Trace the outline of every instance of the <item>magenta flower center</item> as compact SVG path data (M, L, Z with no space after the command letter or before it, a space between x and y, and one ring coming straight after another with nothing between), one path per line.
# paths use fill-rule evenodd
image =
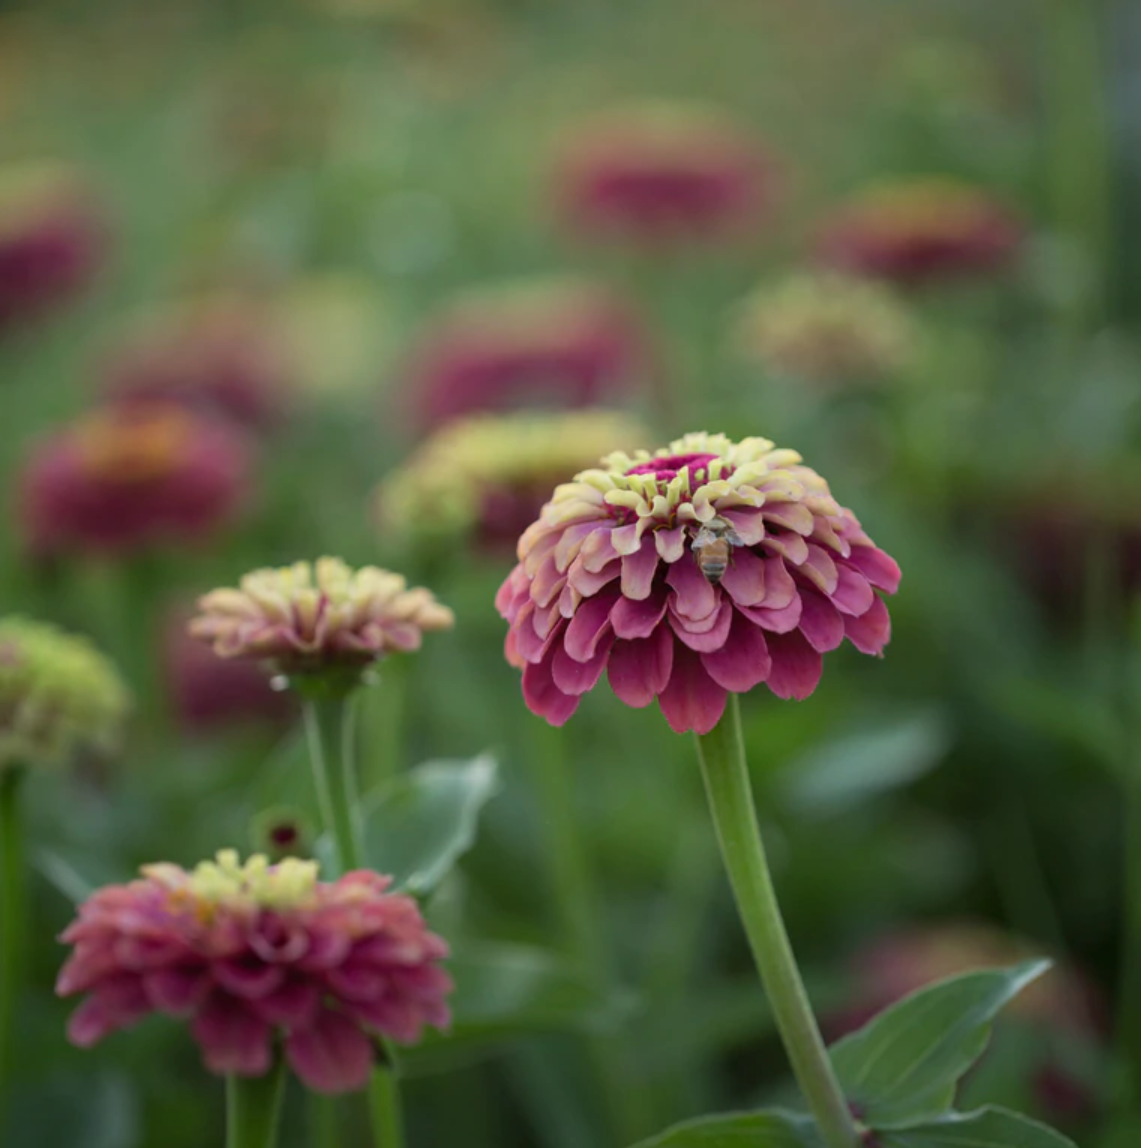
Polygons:
M691 481L702 482L706 477L709 464L720 456L715 454L696 452L655 458L635 466L626 471L627 475L651 474L663 485L674 479L682 469L688 467Z

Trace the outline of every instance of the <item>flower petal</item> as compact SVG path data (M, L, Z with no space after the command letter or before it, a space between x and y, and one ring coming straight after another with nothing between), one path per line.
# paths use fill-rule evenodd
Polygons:
M734 611L731 629L725 642L720 649L701 655L701 661L709 675L715 682L731 692L741 693L746 692L765 680L769 674L771 662L765 637L761 629L740 612Z
M879 655L891 638L891 623L887 608L882 599L876 597L872 605L865 614L857 618L847 616L844 620L846 636L863 654Z
M586 662L580 662L570 657L562 646L556 646L551 664L553 680L557 688L566 694L577 696L588 692L597 682L606 666L611 647L614 642L614 636L611 632L600 642L594 656Z
M822 657L798 631L784 634L773 634L767 639L772 666L767 682L768 687L776 696L786 699L793 698L801 700L807 697L815 690L822 672Z
M765 562L753 552L745 548L736 548L732 554L728 565L721 579L721 587L739 604L747 606L755 605L761 602L765 595Z
M594 597L585 599L579 604L563 635L563 642L567 653L576 660L584 662L592 658L600 641L610 629L610 614L619 597L617 590L609 590Z
M304 1083L316 1092L332 1094L362 1089L367 1082L374 1063L374 1051L372 1042L359 1026L342 1013L324 1009L314 1025L292 1032L286 1042L286 1054L289 1064Z
M901 575L898 564L886 553L871 545L853 545L848 561L864 575L871 584L889 594L893 594L897 591Z
M820 653L827 652L836 648L842 643L845 635L844 621L835 606L819 592L805 586L800 592L802 611L798 627L812 647Z
M705 625L703 621L699 628L690 628L686 619L680 618L671 612L669 616L670 625L680 641L693 650L700 652L709 652L719 649L724 643L729 633L735 609L726 598L722 603L716 615L712 616L712 625Z
M652 537L645 537L638 551L623 558L621 562L621 592L624 597L636 600L644 600L650 596L659 559L658 553Z
M551 665L553 654L536 664L528 664L523 670L522 685L524 701L532 713L545 718L552 726L562 726L576 710L580 700L578 696L566 694L558 688L553 679Z
M210 1071L220 1074L233 1074L243 1076L260 1076L268 1072L271 1064L271 1027L241 1002L222 993L214 993L198 1014L192 1025L192 1033L202 1051L205 1064Z
M628 639L646 638L651 634L665 615L668 600L664 592L643 601L620 598L610 613L610 620L615 633L619 638Z
M838 580L836 588L831 595L831 600L841 612L860 617L871 607L874 593L865 576L860 572L844 562L838 562L837 567Z
M660 708L672 730L677 733L692 731L701 734L710 732L721 718L726 704L727 691L710 677L697 655L684 647L675 648L673 666L669 682L658 698Z
M716 589L701 572L692 554L686 554L682 559L670 566L666 579L675 592L671 605L676 613L688 618L699 619L708 617L717 608L718 598Z
M615 642L610 654L608 669L609 684L621 701L635 709L649 705L669 682L673 664L674 640L668 626L660 626L649 638Z

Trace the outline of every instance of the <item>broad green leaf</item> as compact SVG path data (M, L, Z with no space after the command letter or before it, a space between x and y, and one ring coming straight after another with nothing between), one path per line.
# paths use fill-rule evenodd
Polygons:
M970 1113L948 1115L939 1120L906 1128L877 1133L877 1141L884 1148L1077 1148L1071 1140L1043 1124L1006 1109L991 1107Z
M634 1148L821 1148L822 1142L810 1118L779 1111L770 1111L705 1117L679 1124L655 1137L642 1141Z
M0 1131L0 1140L6 1148L43 1148L49 1144L72 1148L133 1148L141 1142L139 1097L131 1080L120 1073L102 1072L83 1076L59 1076L34 1085L23 1085L14 1091L8 1123Z
M628 1006L623 999L598 989L586 974L554 952L526 945L482 942L461 946L446 965L457 986L450 999L453 1016L451 1030L445 1034L429 1033L419 1045L401 1054L401 1065L413 1074L432 1073L485 1057L521 1034L602 1028L620 1018Z
M1049 967L1049 961L1032 961L1008 968L980 971L954 977L914 993L882 1013L857 1032L836 1043L830 1054L847 1098L859 1107L863 1121L878 1129L932 1119L950 1110L958 1081L986 1049L993 1020L1001 1008Z
M436 761L423 764L381 786L365 808L365 853L371 868L395 877L396 888L421 896L430 893L462 855L474 844L480 810L497 789L497 763L487 754L468 761Z

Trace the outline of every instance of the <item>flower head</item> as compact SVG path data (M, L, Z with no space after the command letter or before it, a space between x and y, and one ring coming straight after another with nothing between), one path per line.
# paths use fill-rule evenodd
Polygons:
M980 275L1003 269L1012 262L1022 239L1023 228L1008 210L981 189L946 178L930 177L873 186L837 213L824 227L820 240L820 257L828 264L858 273L914 284L957 276Z
M286 368L276 344L269 321L252 302L229 296L214 296L182 302L145 318L123 338L103 367L107 394L118 402L172 402L220 416L249 429L265 429L280 420L286 396Z
M579 125L566 140L556 166L555 189L559 211L568 227L577 234L607 241L617 240L648 248L680 243L719 241L751 235L768 214L773 196L773 174L769 160L747 130L721 109L681 103L647 102L611 108Z
M358 670L390 653L418 650L423 633L448 629L454 624L453 613L424 588L409 588L403 576L374 567L352 568L338 558L324 557L313 563L302 561L288 567L260 569L244 576L239 587L214 590L199 601L199 615L191 622L191 635L211 644L221 658L250 658L270 662L276 670L287 675L317 674L338 669Z
M400 469L380 484L377 499L378 516L383 527L403 538L429 540L470 536L492 551L513 548L520 534L534 520L552 488L565 474L573 473L624 442L640 436L640 428L627 416L613 411L587 410L553 414L524 412L501 415L479 415L447 425L426 441Z
M22 474L21 507L25 529L33 549L41 553L120 552L211 535L232 517L246 494L249 459L244 441L226 426L168 403L108 408L90 414L39 445Z
M0 331L38 315L79 290L90 278L100 257L104 240L103 225L88 188L78 174L59 166L23 166L6 169L0 174Z
M736 346L742 355L757 359L778 375L823 385L846 384L880 379L900 371L913 356L916 333L909 313L891 291L875 282L833 274L817 275L800 274L773 288L757 289L741 306L733 334Z
M626 302L605 286L584 278L565 276L527 279L468 291L453 299L421 332L408 366L417 423L433 427L451 419L482 411L502 411L517 407L579 408L629 394L649 372L650 357L644 332Z
M450 979L440 966L448 946L428 930L413 898L386 892L392 880L368 871L351 872L333 883L319 882L317 862L286 859L273 866L259 854L242 863L232 850L189 871L168 863L144 867L141 879L101 889L85 902L61 939L74 947L56 983L59 995L86 995L69 1022L69 1039L84 1048L156 1011L188 1019L207 1068L214 1073L260 1077L270 1070L275 1038L281 1037L289 1064L310 1089L332 1093L358 1089L366 1083L373 1063L373 1039L378 1035L403 1043L415 1043L425 1026L447 1027Z
M779 697L806 698L815 688L822 670L822 655L847 638L863 653L880 654L891 636L887 609L875 590L893 594L899 582L899 567L864 534L853 514L835 503L823 478L802 464L798 454L758 437L735 442L722 435L690 434L655 452L616 453L559 487L518 543L518 564L498 592L497 608L508 621L507 660L523 669L523 694L529 708L556 726L565 723L605 670L618 698L635 708L657 701L674 731L709 732L721 717L728 692L744 692L763 682Z
M24 764L62 764L85 750L104 752L114 748L130 705L128 691L113 666L83 638L68 634L50 625L20 617L0 618L0 769Z

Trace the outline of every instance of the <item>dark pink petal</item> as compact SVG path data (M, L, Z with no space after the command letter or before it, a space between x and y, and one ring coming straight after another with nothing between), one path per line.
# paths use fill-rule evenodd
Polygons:
M252 1006L261 1017L271 1024L293 1029L308 1026L321 1002L321 993L316 983L310 980L292 979L271 994L254 1002Z
M568 570L567 582L586 598L596 594L605 586L619 576L625 567L620 567L618 560L603 566L600 570L592 572L587 569L581 553ZM630 560L624 558L623 563Z
M210 988L210 978L202 968L190 968L184 967L153 971L143 975L142 982L143 990L153 1008L169 1015L179 1016L190 1015L204 999Z
M741 613L758 625L774 634L787 633L796 629L799 624L802 612L802 604L799 594L781 609L770 609L765 606L757 607L738 607Z
M213 962L210 970L216 983L232 995L248 1000L265 996L280 986L285 978L285 971L280 965L267 964L259 959L244 958L240 960L225 960Z
M552 555L542 563L530 583L529 596L536 605L546 606L556 599L565 584L566 575L558 570Z
M671 729L677 733L692 731L700 734L709 733L720 719L726 705L727 691L709 676L697 654L679 646L675 650L672 672L668 684L658 697L659 705Z
M539 663L527 665L523 671L522 684L524 701L532 713L545 718L551 725L562 726L576 710L580 700L579 696L567 694L559 689L553 679L551 665L553 655Z
M876 597L872 605L862 617L846 617L844 621L846 635L856 648L866 654L879 655L890 639L891 633L891 624L887 608L882 599Z
M624 597L636 600L644 600L650 596L659 559L656 547L651 537L645 537L639 550L621 560L621 592Z
M867 579L872 585L890 594L895 593L898 588L901 575L898 564L887 554L872 545L853 545L849 560Z
M245 1005L220 993L215 993L193 1021L192 1034L202 1050L204 1062L210 1071L220 1074L233 1074L243 1076L260 1076L268 1072L271 1064L271 1027Z
M335 967L342 963L350 951L351 939L341 931L324 929L312 932L308 951L297 963L297 968L303 971L321 971Z
M766 536L766 526L762 510L750 510L734 509L722 511L720 516L731 524L745 546L753 546L761 542Z
M519 656L526 662L536 662L541 659L548 645L548 638L543 638L536 632L534 624L534 604L529 602L523 609L512 626L512 631L515 635L515 648Z
M68 1040L80 1047L89 1047L111 1032L128 1026L152 1010L138 977L124 975L100 983L72 1014L68 1024Z
M557 604L546 609L536 608L532 618L532 627L536 635L544 641L551 635L551 631L563 620Z
M607 635L599 645L593 657L588 662L579 662L571 658L562 647L556 647L551 665L554 683L562 692L572 695L582 695L594 687L606 666L611 647L614 641L613 633Z
M797 597L798 592L796 583L785 564L785 560L780 555L765 559L765 596L761 604L767 609L779 610L787 606Z
M821 547L813 543L808 543L808 558L799 568L800 573L805 576L828 596L836 589L838 577L836 565L831 556Z
M707 625L705 619L700 623L691 623L671 612L669 616L670 625L680 641L693 650L699 652L709 652L720 648L728 636L734 612L732 604L726 599L722 603L716 615L711 616L712 625Z
M796 533L805 536L811 535L816 523L811 511L802 503L788 502L786 503L766 503L763 512L766 523L791 530Z
M836 590L830 595L833 602L842 613L858 616L863 615L870 608L874 594L864 575L844 562L838 562L837 567L838 580Z
M507 618L512 602L521 589L526 589L527 583L521 567L516 566L500 586L495 597L495 606L500 616Z
M372 1042L359 1026L343 1014L327 1009L322 1011L314 1025L292 1032L286 1042L286 1056L295 1073L307 1086L317 1092L334 1094L362 1089L367 1082L373 1066L374 1054Z
M815 519L815 527L811 536L811 540L825 545L845 558L850 554L851 546L848 540L835 530L840 524L840 520L818 515Z
M761 629L741 613L734 611L732 625L727 639L721 649L701 655L702 663L709 675L715 682L731 692L740 693L746 692L767 678L771 664L766 641Z
M561 615L568 620L574 617L579 604L583 600L583 595L571 585L567 584L563 587L558 600L558 608Z
M812 647L822 654L836 648L842 643L845 635L844 620L833 604L816 590L804 586L800 593L802 608L799 628Z
M777 696L786 699L793 698L801 700L807 697L815 690L822 672L822 657L798 631L784 634L773 634L768 639L769 652L772 659L772 666L767 681L768 688Z
M332 992L339 998L352 1001L375 999L383 995L388 986L388 978L385 972L375 966L354 959L330 971L325 979Z
M187 945L177 938L130 935L121 935L115 942L115 958L120 967L126 970L139 971L163 967L184 959L187 955Z
M435 1015L442 1015L446 1010L424 1010L417 1002L396 994L391 994L379 1001L355 1004L351 1006L352 1013L360 1022L382 1033L387 1037L400 1043L411 1044L419 1041L426 1018L426 1011L431 1011Z
M616 641L611 651L608 666L608 679L611 687L620 700L631 707L640 708L649 705L669 682L673 661L674 641L668 626L659 626L651 637L632 641Z
M676 613L687 618L696 619L706 618L714 612L718 603L716 589L701 572L693 555L688 553L670 567L666 579L675 592L671 605Z
M665 614L667 606L667 598L664 592L643 601L635 601L625 598L620 598L611 612L610 620L617 637L625 639L645 638L652 633Z
M771 534L765 538L765 548L784 557L795 566L801 566L808 558L809 554L808 545L802 536L794 533L786 532L779 535Z
M654 533L654 542L658 553L662 560L668 563L677 562L683 555L687 539L685 526L680 525L670 530L660 529Z
M610 613L618 598L617 591L607 591L594 597L582 601L570 622L563 636L563 643L568 654L576 660L584 662L592 658L600 641L610 629L609 619Z
M760 603L765 595L765 562L751 551L745 548L735 548L731 555L729 564L722 577L721 586L739 604L749 606Z

